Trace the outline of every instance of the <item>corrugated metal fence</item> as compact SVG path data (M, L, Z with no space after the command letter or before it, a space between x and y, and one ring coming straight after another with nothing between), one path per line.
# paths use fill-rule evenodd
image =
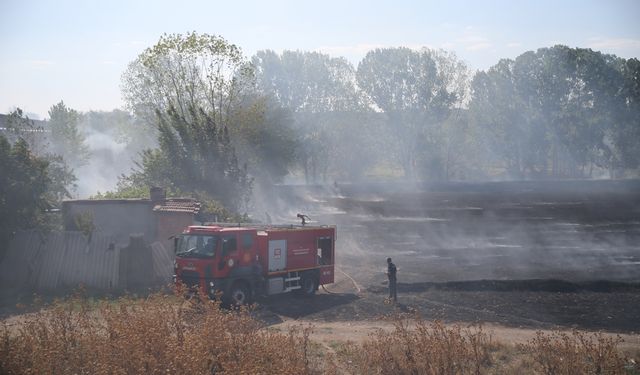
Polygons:
M72 289L82 284L88 288L106 291L120 291L132 287L167 285L171 281L173 270L173 254L159 242L148 245L134 235L127 246L118 245L116 237L97 233L88 236L80 232L66 231L62 232L54 231L46 233L35 231L21 231L15 235L6 254L0 265L0 283L3 288L39 290ZM151 262L141 281L141 274L131 275L131 264L137 264ZM136 280L135 284L129 285L126 280Z

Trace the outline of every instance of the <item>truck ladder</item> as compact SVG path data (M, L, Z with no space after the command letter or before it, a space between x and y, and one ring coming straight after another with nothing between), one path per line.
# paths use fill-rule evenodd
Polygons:
M284 286L285 292L289 292L293 290L301 289L301 287L300 282L301 278L298 271L293 271L295 272L291 272L287 273L287 275L284 279Z

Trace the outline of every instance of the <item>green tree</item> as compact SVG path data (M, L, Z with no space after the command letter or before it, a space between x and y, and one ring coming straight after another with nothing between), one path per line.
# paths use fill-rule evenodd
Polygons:
M190 33L186 35L164 35L156 45L144 51L129 67L123 76L123 93L128 106L139 116L156 125L159 130L160 152L146 154L142 161L142 167L155 165L160 161L178 175L187 173L190 180L187 184L193 189L210 192L212 196L232 208L244 206L250 194L253 178L248 175L251 170L261 182L279 181L286 173L296 145L290 131L288 115L272 102L258 94L255 89L254 69L243 56L239 48L220 37L203 34ZM201 181L210 181L215 176L214 185L202 186ZM144 172L150 176L158 173L154 170ZM181 190L186 191L187 185L180 185ZM212 164L204 168L203 161ZM170 183L179 185L175 179ZM198 177L194 170L201 171Z
M49 203L45 197L50 181L47 171L49 162L32 154L25 139L19 139L12 146L4 136L0 136L0 165L3 172L0 176L0 218L2 222L1 227L5 235L19 228L29 228L38 223L39 214L49 207Z
M117 109L110 111L90 111L82 114L80 125L88 141L91 136L102 134L109 137L116 143L125 147L127 153L137 153L144 149L154 146L157 140L157 129L150 129L143 124L129 112Z
M510 175L520 177L529 176L576 177L591 176L594 166L609 169L612 177L616 170L634 166L634 155L638 155L636 144L627 140L637 138L637 100L633 100L633 68L627 69L633 62L587 49L573 48L559 45L527 52L512 60L502 60L486 72L478 72L473 81L473 98L470 105L476 124L486 131L485 141L488 150L504 163Z
M640 114L640 61L635 58L626 60L617 58L609 63L617 68L607 77L603 77L600 83L605 84L610 83L604 93L604 103L599 106L608 108L608 126L605 127L603 145L610 151L604 154L604 164L610 171L610 177L622 176L625 169L637 169L640 165Z
M488 163L497 162L504 162L508 173L514 177L522 178L526 159L524 144L528 137L527 132L528 130L524 105L517 94L513 70L514 60L504 59L485 72L477 72L472 82L472 100L470 104L470 108L474 121L481 131L481 140L488 154L484 158Z
M69 197L66 187L73 176L61 161L55 158L39 157L31 151L26 140L20 137L12 144L4 135L0 135L0 190L0 259L4 253L11 237L16 230L34 228L44 228L53 225L53 219L45 213L57 204L64 197Z
M240 166L234 146L231 142L228 129L217 125L212 117L201 109L192 108L189 115L185 117L171 106L165 114L158 113L159 149L144 151L137 169L132 175L121 180L121 188L137 189L141 186L163 186L176 191L189 192L203 192L232 210L237 211L246 208L251 191L252 179L248 174L246 165Z
M359 142L346 143L345 139L352 139L351 134L372 133L366 122L353 120L360 119L357 114L370 110L368 102L357 88L354 68L345 58L333 58L322 53L298 51L285 51L280 54L269 50L258 52L252 59L256 72L257 85L261 93L269 96L277 103L293 113L293 126L297 135L298 146L295 158L304 171L306 182L313 182L321 178L327 180L329 168L333 169L333 174L353 177L351 172L360 173L368 166L375 162L374 148L364 137L360 137ZM353 159L348 163L343 162L342 155L349 155ZM354 168L357 163L361 168ZM361 163L355 162L357 158Z
M236 105L247 90L251 91L253 84L253 69L243 56L239 48L219 36L193 33L163 35L155 45L147 49L132 62L122 76L122 91L125 102L135 115L144 119L150 124L156 124L156 111L166 113L172 106L177 113L186 118L190 115L191 108L200 108L211 115L214 121L221 126L229 126L228 121L232 111L240 109Z
M394 136L396 143L396 153L407 177L411 177L419 160L433 160L433 150L437 148L439 143L439 127L450 114L452 109L461 104L466 94L467 67L452 54L424 49L417 51L403 47L378 49L369 52L358 66L356 77L358 85L368 96L379 110L385 113L388 120L389 134Z
M455 109L442 125L442 130L440 138L439 157L441 158L442 172L441 178L448 180L454 179L461 180L472 178L487 177L482 170L483 164L483 155L481 153L481 143L477 128L470 119L470 113L468 109Z
M640 142L636 141L640 139L640 61L636 58L626 60L621 69L624 80L624 85L621 91L622 100L619 101L622 107L620 113L619 123L622 124L620 131L618 131L619 137L616 143L621 153L621 160L624 166L628 168L638 168L640 165Z
M81 115L75 110L67 107L62 100L59 103L51 107L48 113L49 117L48 125L51 132L50 136L52 152L62 157L70 167L77 168L87 164L90 154L88 147L85 143L85 136L79 131L78 126L81 120Z
M267 96L255 95L247 98L244 103L245 111L236 111L232 127L229 132L239 159L247 163L251 175L255 177L256 181L265 187L280 182L289 173L289 169L293 164L298 145L293 128L293 121L292 113Z
M294 51L285 50L280 55L270 50L264 50L257 53L252 59L259 88L267 95L272 95L279 104L297 113L313 113L351 111L355 109L361 109L367 106L364 98L358 92L355 84L355 69L345 58L333 58L328 55L316 52Z
M11 144L15 144L18 140L24 142L29 151L38 158L48 163L48 171L49 181L46 196L50 206L58 206L62 199L71 197L70 190L75 189L76 177L61 156L50 152L50 148L47 142L47 131L41 126L36 126L35 122L26 117L20 107L8 114L7 127L9 131L7 139Z

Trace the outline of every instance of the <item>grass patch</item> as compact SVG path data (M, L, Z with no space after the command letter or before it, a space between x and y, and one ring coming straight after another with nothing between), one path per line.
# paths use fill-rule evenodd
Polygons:
M57 301L35 313L25 315L17 329L10 329L5 323L2 327L0 349L0 374L46 373L107 374L162 373L167 374L260 373L302 374L315 372L311 366L310 355L309 330L296 328L286 334L261 329L261 325L250 317L247 311L226 311L213 302L187 302L170 295L155 294L143 299L123 297L115 301L97 301L76 297L63 301Z
M539 333L524 345L507 345L497 342L479 326L464 327L423 320L414 316L400 315L394 318L392 331L378 330L362 343L329 340L326 346L310 340L313 326L295 326L285 331L278 328L267 328L251 317L249 309L230 311L207 299L186 301L173 295L153 294L145 298L127 297L104 300L75 296L65 300L54 301L35 312L23 315L12 328L4 321L0 329L0 374L48 373L105 374L132 374L143 373L184 374L240 373L253 374L504 374L640 374L637 350L625 354L618 349L622 339L598 333L586 333L582 331Z
M639 374L638 357L625 357L617 347L623 340L599 333L587 333L579 331L568 333L557 331L549 333L538 332L535 338L523 345L506 345L495 341L479 326L462 327L458 325L445 325L440 322L428 322L421 319L397 317L394 322L394 330L387 332L380 329L361 344L350 343L331 347L335 350L341 368L352 374L568 374Z

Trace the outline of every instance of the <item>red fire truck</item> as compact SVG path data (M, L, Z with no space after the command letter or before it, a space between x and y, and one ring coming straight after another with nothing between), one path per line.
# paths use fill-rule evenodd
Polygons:
M217 224L198 226L190 226L180 235L175 240L174 280L192 290L201 290L212 298L221 292L223 302L237 305L250 303L255 296L295 292L301 295L314 295L319 285L334 283L334 275L336 226L320 226L304 225L305 219L302 225L274 226L266 225L230 226L226 224Z

